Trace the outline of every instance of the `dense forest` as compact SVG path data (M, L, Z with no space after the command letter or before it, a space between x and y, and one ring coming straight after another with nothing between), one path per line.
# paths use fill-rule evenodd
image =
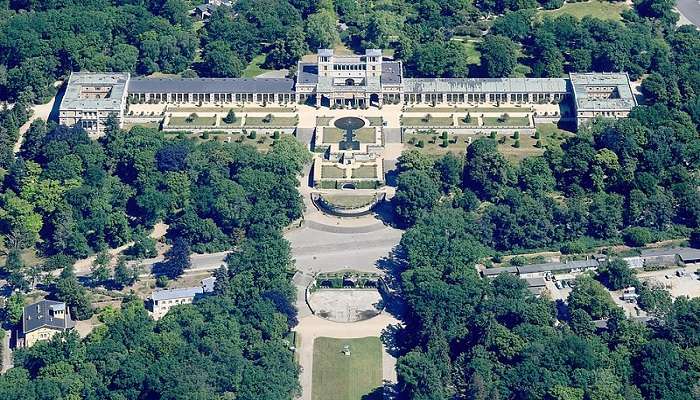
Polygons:
M673 303L667 291L641 285L624 261L615 259L595 276L579 277L564 309L549 299L533 297L522 280L504 275L487 282L478 277L475 264L501 260L503 254L549 249L572 255L592 251L598 246L622 243L637 247L656 240L690 237L693 245L700 236L700 196L698 192L699 148L700 33L693 27L674 28L675 16L669 12L672 3L638 1L633 12L624 13L624 23L562 17L533 24L530 10L514 10L496 19L491 30L501 50L481 55L488 73L490 58L499 63L493 70L502 69L504 49L523 48L537 59L531 68L534 75L557 76L565 70L625 70L633 76L649 73L641 87L650 105L637 106L627 120L601 120L539 156L528 157L515 166L498 153L495 139L479 138L468 147L464 158L449 154L435 159L416 151L405 152L400 158L395 210L407 230L401 242L398 278L408 309L405 328L399 332L396 350L402 354L397 365L400 391L410 399L536 399L561 400L636 399L696 399L700 397L700 299L677 298ZM613 302L603 285L615 290L631 285L640 289L639 306L655 317L647 324L629 319ZM527 262L523 257L514 257L512 264Z
M0 224L9 256L5 267L9 283L19 291L9 299L6 312L21 304L21 293L37 283L33 278L59 268L64 268L55 281L41 279L50 296L67 302L75 318L86 319L93 313L85 290L72 271L72 260L134 241L127 253L137 257L148 256L145 233L159 220L169 223L168 237L175 250L180 242L186 241L187 251L212 251L237 248L226 260L227 267L217 272L216 294L192 307L175 312L156 323L149 318L140 299L126 299L120 312L100 316L106 323L82 343L73 332L15 354L15 368L0 378L0 399L117 399L160 398L164 399L289 398L298 391L296 363L285 339L290 327L296 324L295 293L288 278L292 262L288 243L281 237L281 228L300 217L303 205L296 188L298 175L310 154L292 138L280 138L266 155L247 145L167 139L156 129L135 128L128 132L113 128L99 141L90 140L84 130L36 121L32 126L18 156L4 177L3 193L0 197ZM33 249L47 257L46 262L28 272L22 262L21 253ZM124 283L115 272L116 283Z

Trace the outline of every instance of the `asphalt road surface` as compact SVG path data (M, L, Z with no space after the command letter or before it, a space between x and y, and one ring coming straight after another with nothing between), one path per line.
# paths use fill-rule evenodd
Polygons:
M308 272L328 272L346 269L351 269L370 272L377 271L377 261L390 255L391 251L397 246L401 238L402 231L386 227L381 230L365 233L334 233L324 232L309 228L303 228L290 232L284 236L291 242L293 256L296 261L296 268L301 271Z
M700 27L700 0L678 0L676 6L680 13L697 27Z

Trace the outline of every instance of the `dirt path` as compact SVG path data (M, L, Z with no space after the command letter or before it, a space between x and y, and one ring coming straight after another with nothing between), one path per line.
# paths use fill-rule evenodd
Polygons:
M86 258L76 261L74 265L76 275L81 276L89 274L93 263L97 256L96 254ZM153 231L148 236L157 240L163 237L167 231L168 225L162 222L159 222L155 224ZM112 262L116 264L116 256L120 254L134 243L130 241L122 246L108 250L108 254L113 257Z
M401 323L386 312L368 320L352 323L338 323L329 321L313 315L301 318L299 325L294 329L301 338L301 342L298 351L301 368L300 381L302 388L301 400L311 400L313 357L313 348L314 340L318 337L345 338L379 337L384 329L390 325ZM382 359L383 381L397 382L395 367L396 359L387 353L385 348Z
M10 348L10 343L11 331L5 331L4 337L2 341L2 364L0 370L0 372L4 373L9 369L13 367L12 352Z
M33 112L31 116L27 122L20 127L19 131L19 135L18 139L13 148L14 154L16 154L20 151L21 145L23 141L24 135L28 130L32 122L38 119L43 119L41 120L47 121L53 109L58 96L58 94L47 103L38 105L35 105L31 108ZM61 80L54 83L54 87L60 87L62 84Z

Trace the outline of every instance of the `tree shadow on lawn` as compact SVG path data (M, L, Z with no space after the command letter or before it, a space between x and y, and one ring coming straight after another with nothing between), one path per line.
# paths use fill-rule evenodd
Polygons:
M362 396L360 400L399 400L398 391L395 384L388 381L384 381L382 386L378 387L374 389L369 393Z
M376 218L388 226L395 227L397 226L397 219L395 214L393 205L391 201L384 200L375 206L373 211Z

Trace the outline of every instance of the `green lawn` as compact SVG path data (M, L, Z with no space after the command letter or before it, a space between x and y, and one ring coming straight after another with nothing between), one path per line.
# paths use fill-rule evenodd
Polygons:
M236 120L230 124L225 122L224 119L225 115L221 117L220 121L220 125L223 127L229 127L227 128L236 127L241 127L242 125L242 120L240 117L236 117Z
M536 129L540 132L540 137L543 147L539 148L535 146L537 141L534 136L523 134L520 135L520 148L512 147L515 141L512 137L508 136L504 144L498 143L498 150L512 163L517 164L524 158L530 156L539 155L543 153L546 147L551 146L559 146L563 140L574 135L573 133L559 128L554 124L550 123L536 125Z
M406 108L404 112L418 112L429 113L433 112L436 113L440 112L445 113L471 113L473 117L477 117L476 113L493 112L524 112L529 111L529 107L443 107L437 106L439 107L420 107Z
M421 116L423 117L401 117L401 125L405 127L409 127L432 126L452 126L453 121L451 117Z
M142 123L125 123L123 127L123 130L128 131L132 128L138 126L146 128L149 128L156 129L160 128L160 123L156 122L144 122Z
M370 126L382 126L383 120L383 118L381 117L368 117L366 118L369 122Z
M317 126L328 126L333 118L334 117L317 116L316 123Z
M375 199L375 195L323 195L323 198L329 203L339 207L350 208L357 208L365 206L371 203Z
M376 133L375 128L360 128L354 132L354 136L356 140L362 143L375 143L376 139Z
M467 136L459 135L448 135L448 147L442 147L443 140L440 138L441 134L436 133L432 134L422 133L413 133L405 135L406 148L417 150L429 155L443 155L448 152L452 152L456 154L462 153L466 150L467 144ZM422 140L423 142L423 148L418 147L418 143ZM436 139L435 143L431 143L433 135ZM455 138L457 139L455 143L451 143Z
M260 117L250 116L245 117L245 125L248 126L262 127L266 126L275 127L291 127L296 126L297 122L297 117L281 117L273 115L269 121L265 120L269 117L264 116Z
M470 114L470 118L469 123L465 121L466 117L466 113L465 115L460 115L458 118L458 125L461 126L477 126L478 124L478 117L474 115Z
M555 17L565 14L571 15L579 19L588 15L599 19L616 20L620 20L622 12L630 7L623 2L615 2L592 0L592 1L576 3L565 3L561 8L554 10L545 10L540 12L539 15L543 16L547 15Z
M379 338L373 337L354 339L338 339L319 337L314 341L313 358L312 400L360 400L366 395L382 385L382 350ZM345 345L350 345L350 356L345 356L342 351Z
M519 148L514 147L515 139L510 135L507 136L501 135L496 136L504 143L498 143L497 148L511 163L517 164L527 156L541 155L547 146L559 146L563 140L574 135L572 132L558 128L555 124L548 123L535 126L540 133L540 140L543 146L539 148L535 146L537 141L534 136L521 132L519 140L521 144ZM463 153L466 149L469 136L463 135L448 135L449 140L448 147L441 147L442 143L441 134L435 133L436 134L418 133L405 134L405 149L411 149L418 150L426 154L434 156L441 156L448 152L452 152L456 154ZM424 146L423 148L416 146L420 140L423 140ZM476 140L480 136L471 134L472 140ZM430 143L433 136L437 136L435 143ZM456 139L456 143L451 143Z
M372 165L363 165L355 169L352 169L351 176L356 179L371 178L377 178L377 170L376 166Z
M321 178L324 179L341 178L345 178L345 170L332 165L325 165L323 166L322 167L321 174Z
M198 116L190 121L188 117L171 117L168 124L170 126L196 127L201 126L214 126L217 117L209 116L206 117Z
M292 107L224 107L226 106L218 107L180 107L174 106L168 108L168 112L178 112L182 113L186 112L190 113L195 112L195 113L202 112L214 112L221 113L222 118L227 114L229 110L233 110L235 113L248 112L268 112L273 113L277 112L282 113L287 112L289 113L297 111Z
M253 58L249 64L247 65L242 74L243 78L248 78L255 77L263 73L270 71L270 70L262 68L262 65L265 61L265 54L260 54Z
M484 126L530 126L530 121L529 117L515 117L511 116L504 121L499 120L500 117L483 117L483 122Z
M480 64L481 60L481 53L477 48L479 40L469 40L463 42L466 50L467 58L467 64Z
M322 143L326 144L337 143L343 140L344 131L338 128L332 127L323 127L323 134Z

